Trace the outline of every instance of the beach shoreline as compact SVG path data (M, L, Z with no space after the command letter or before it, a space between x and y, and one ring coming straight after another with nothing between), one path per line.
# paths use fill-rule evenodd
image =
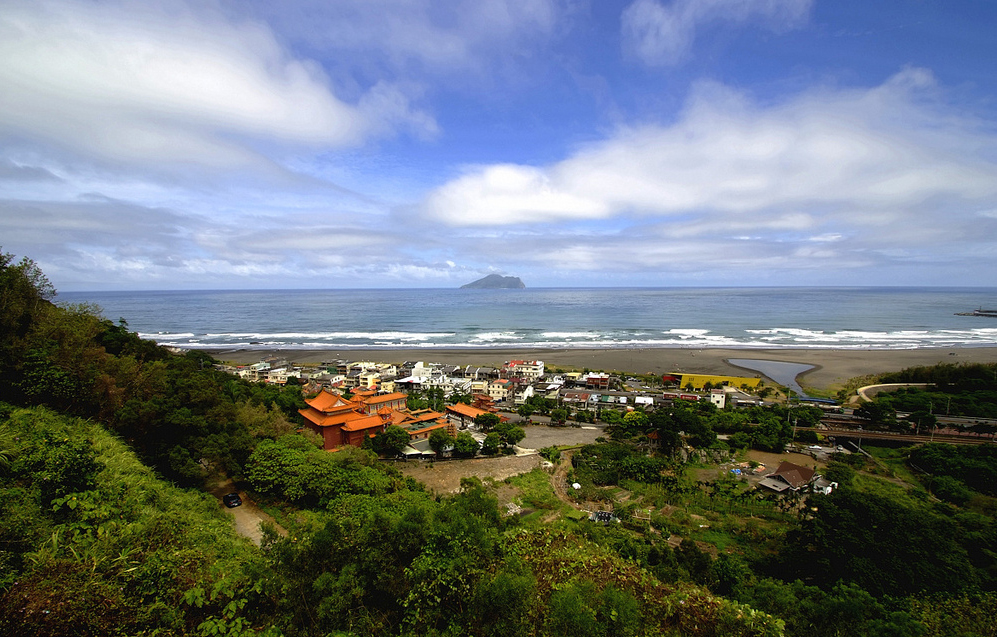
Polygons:
M420 361L457 365L475 365L485 367L497 367L510 360L543 360L548 368L600 371L658 375L675 372L751 376L758 373L727 363L728 359L749 359L810 364L815 367L799 375L798 380L803 386L825 391L837 389L853 377L941 363L997 363L997 347L948 347L908 349L804 349L705 348L699 349L673 348L605 348L601 349L547 348L472 349L424 348L295 349L291 348L259 349L202 349L221 362L239 365L250 364L271 356L283 358L296 365L311 366L338 360L367 360L389 363Z

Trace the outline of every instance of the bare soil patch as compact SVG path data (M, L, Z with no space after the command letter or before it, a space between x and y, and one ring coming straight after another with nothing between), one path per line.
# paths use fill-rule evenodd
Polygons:
M826 466L825 462L817 460L809 455L797 453L783 453L779 454L754 450L747 451L747 459L759 462L774 471L782 461L787 461L801 466L812 467L816 467L821 470Z
M601 422L599 425L584 425L580 427L552 427L544 425L531 425L523 427L526 437L519 444L520 448L540 449L551 446L560 446L581 445L594 443L596 438L605 435L604 426Z
M765 476L775 471L781 462L790 462L797 465L808 467L813 467L819 470L825 468L826 463L818 460L806 454L794 453L774 453L755 450L748 450L746 458L749 461L755 461L765 465L765 471L747 476L750 483L754 484L758 482ZM730 470L730 462L723 465L714 465L706 468L693 470L697 481L708 481L716 479L723 473Z
M540 465L542 458L536 454L523 456L502 456L464 460L426 461L401 462L396 465L405 475L410 476L422 483L431 491L438 494L447 494L459 491L461 477L492 478L497 481L527 472ZM594 443L596 438L604 434L602 428L589 425L582 427L551 427L544 425L524 426L526 437L519 444L520 448L538 450L546 447L580 445Z
M541 457L537 455L527 456L504 456L463 460L450 460L435 462L425 462L419 461L401 462L396 465L404 475L410 476L425 485L431 491L437 494L450 494L460 490L460 480L467 477L490 478L500 482L506 478L528 472L540 465Z

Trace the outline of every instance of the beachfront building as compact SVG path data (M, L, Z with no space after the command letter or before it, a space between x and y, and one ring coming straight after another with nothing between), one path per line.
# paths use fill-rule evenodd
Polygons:
M498 372L495 368L489 367L480 367L468 365L463 368L462 373L463 377L475 380L483 380L487 381L498 377Z
M563 391L560 397L562 402L566 405L576 405L580 407L588 407L590 395L588 392L577 390Z
M507 378L520 378L530 382L536 381L544 375L544 362L539 360L533 361L514 360L506 362L503 371L503 375Z
M563 382L552 382L554 383L541 384L534 389L540 395L547 399L553 400L557 400L560 392L563 386Z
M609 388L610 380L610 375L605 373L589 373L582 377L582 381L587 389L605 390Z
M468 390L472 395L486 393L489 383L488 379L469 379L467 382Z

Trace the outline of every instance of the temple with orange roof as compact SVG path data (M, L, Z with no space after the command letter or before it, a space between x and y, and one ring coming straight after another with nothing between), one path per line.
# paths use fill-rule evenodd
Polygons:
M452 435L456 435L456 428L440 413L428 410L409 412L405 407L406 395L402 393L377 394L372 391L358 391L351 399L327 390L305 400L307 407L298 411L304 419L304 425L321 436L326 451L346 445L361 447L365 438L370 438L386 430L388 426L396 425L405 429L413 440L427 438L434 430L445 429Z
M446 407L446 412L448 420L456 427L464 428L474 424L476 416L484 414L494 413L489 411L461 403L457 403ZM505 417L500 416L500 420L506 421Z

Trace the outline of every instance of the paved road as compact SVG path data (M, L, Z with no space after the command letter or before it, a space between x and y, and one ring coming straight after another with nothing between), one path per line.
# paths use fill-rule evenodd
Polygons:
M892 383L888 384L882 384L870 385L858 388L856 392L857 397L869 403L874 396L880 392L887 391L892 391L900 388L911 387L917 387L921 388L930 386L926 383Z

